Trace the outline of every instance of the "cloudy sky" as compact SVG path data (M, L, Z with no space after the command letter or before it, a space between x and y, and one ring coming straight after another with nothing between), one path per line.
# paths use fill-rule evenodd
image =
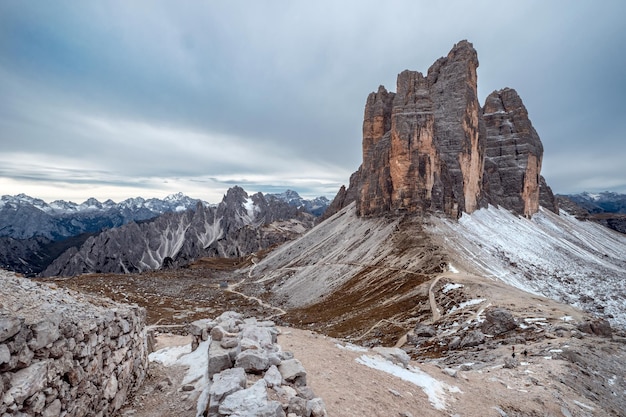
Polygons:
M479 55L478 83L481 103L491 91L510 86L519 92L545 147L543 174L556 193L605 190L626 191L626 4L623 0L595 2L581 1L322 1L42 1L1 0L0 5L0 194L24 193L47 200L64 199L80 202L91 196L118 201L132 196L161 197L178 191L216 203L229 186L239 184L249 191L275 192L291 188L306 196L334 195L361 163L361 128L365 98L381 84L394 91L396 75L404 69L424 71L462 38L472 42Z

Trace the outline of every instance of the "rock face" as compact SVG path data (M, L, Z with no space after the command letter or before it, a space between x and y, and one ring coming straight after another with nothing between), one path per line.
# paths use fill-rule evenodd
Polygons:
M483 118L485 122L487 131L486 142L486 185L491 203L505 207L525 216L530 216L538 211L540 200L540 192L541 180L540 175L543 151L543 146L537 133L530 122L527 111L516 91L510 88L506 88L492 93L487 97L483 112Z
M368 96L365 108L363 127L363 163L351 181L350 189L340 192L328 211L329 215L353 201L357 201L357 213L362 216L375 216L388 213L441 212L456 219L463 212L470 213L489 204L500 205L527 217L538 211L540 200L556 212L556 201L540 176L543 149L541 142L528 117L527 111L515 90L505 89L492 93L482 109L477 98L477 55L471 43L463 40L455 45L448 55L436 61L425 76L419 72L405 70L397 76L397 93L389 92L382 86Z

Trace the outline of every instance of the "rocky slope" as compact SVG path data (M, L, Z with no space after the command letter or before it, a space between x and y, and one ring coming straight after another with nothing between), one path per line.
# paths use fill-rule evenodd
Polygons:
M142 221L154 218L166 212L179 212L195 208L199 200L192 199L179 193L162 199L144 199L139 197L116 203L110 200L102 203L92 197L81 204L59 200L49 204L41 200L22 194L14 196L4 195L0 200L0 267L32 276L42 271L56 258L69 248L78 247L88 238L104 229L121 226L132 221Z
M87 273L102 272L129 273L155 269L182 266L201 256L238 257L267 248L299 235L312 225L314 217L295 208L275 197L265 197L260 193L249 196L240 186L229 189L220 204L215 207L198 204L195 211L167 213L151 221L139 223L132 222L124 226L107 230L94 237L89 238L80 248L70 248L43 271L42 276L69 276Z
M426 77L419 72L405 70L397 76L397 93L389 92L382 86L367 98L363 126L363 163L351 181L352 190L340 191L329 215L353 201L357 201L357 214L364 216L409 212L442 212L453 218L458 218L463 212L470 213L488 204L499 205L525 216L530 216L538 211L540 203L554 212L558 212L556 202L550 189L540 175L543 152L543 146L528 117L528 113L516 91L508 88L491 93L482 108L477 99L477 74L478 60L476 52L470 42L462 41L455 45L448 55L438 60L430 67Z
M40 273L65 251L71 248L78 249L90 237L97 235L100 231L117 227L133 222L141 222L153 219L165 213L181 213L188 210L195 210L199 203L206 207L211 205L178 193L169 196L164 199L144 199L140 197L125 200L119 203L108 200L102 203L92 197L81 204L59 200L51 203L22 194L14 196L5 195L0 200L0 267L30 276ZM280 200L297 209L318 217L324 213L330 202L324 196L310 200L302 198L296 191L287 190L283 193L265 195L266 200Z

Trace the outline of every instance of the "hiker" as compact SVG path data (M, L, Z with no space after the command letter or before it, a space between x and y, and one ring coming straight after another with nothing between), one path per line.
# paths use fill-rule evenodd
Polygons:
M515 357L515 348L516 347L512 346L512 355L511 355L514 359Z

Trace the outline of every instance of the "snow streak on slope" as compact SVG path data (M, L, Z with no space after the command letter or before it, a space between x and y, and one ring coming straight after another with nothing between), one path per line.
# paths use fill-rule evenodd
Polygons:
M365 219L357 217L353 203L317 226L298 239L287 243L276 249L260 262L252 272L252 276L258 279L257 283L273 281L279 284L273 290L276 295L286 297L290 306L302 306L317 300L350 279L366 265L375 265L383 261L392 252L393 246L380 244L389 240L397 226L399 220L373 219Z
M450 254L452 262L463 266L470 272L498 279L521 289L565 302L606 317L615 325L626 327L626 291L624 287L626 276L626 237L595 223L580 221L562 211L560 216L543 209L529 220L515 215L504 209L489 206L470 215L464 214L458 222L436 217L431 217L429 229L433 236Z

